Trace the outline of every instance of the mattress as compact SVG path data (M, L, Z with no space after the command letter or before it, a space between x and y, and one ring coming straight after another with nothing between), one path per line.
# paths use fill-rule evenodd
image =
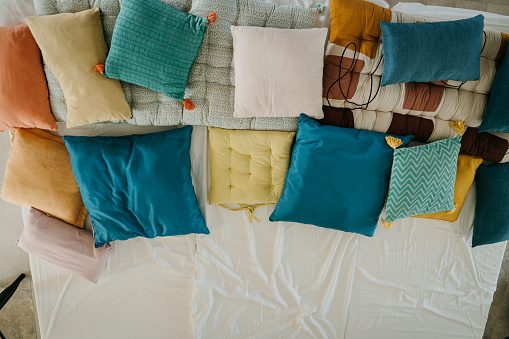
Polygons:
M453 223L434 220L410 218L397 221L390 230L379 226L372 238L360 235L294 223L266 221L275 207L271 206L257 208L255 214L262 222L250 223L244 211L233 212L207 203L209 182L207 128L195 125L192 136L191 153L193 183L200 206L211 235L193 235L147 239L139 238L114 242L115 250L97 286L30 255L30 260L38 315L42 338L261 338L274 337L297 338L482 338L506 245L501 243L472 248L471 244L475 199L474 184L457 221ZM84 126L68 130L59 122L59 134L88 135L117 135L154 132L172 127L141 127L123 123ZM307 0L292 0L292 4L313 5Z
M115 252L96 286L30 255L35 295L42 338L105 338L109 337L138 338L143 336L153 338L255 338L278 337L301 338L362 338L374 336L381 338L407 338L411 332L413 338L481 338L483 333L505 249L505 243L471 248L475 187L470 193L457 222L449 223L434 220L410 218L398 221L388 230L379 226L373 238L296 223L266 221L274 207L257 208L255 214L262 222L250 223L244 211L233 212L207 204L208 172L207 127L196 126L193 131L191 153L193 183L210 235L195 235L147 239L139 238L115 242ZM156 127L140 129L129 125L115 125L114 129L105 125L96 125L71 130L74 135L117 135L150 132L162 129ZM70 133L60 124L62 133Z

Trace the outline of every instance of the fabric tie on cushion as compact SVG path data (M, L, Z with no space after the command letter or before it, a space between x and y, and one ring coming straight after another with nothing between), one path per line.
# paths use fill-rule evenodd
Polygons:
M231 211L239 211L246 210L246 213L248 217L250 223L252 223L254 218L257 222L261 222L260 221L254 214L255 209L259 207L266 206L273 206L277 204L273 203L263 203L265 204L261 204L251 205L249 206L245 204L239 204L240 208L231 208L222 204L218 204L220 206Z

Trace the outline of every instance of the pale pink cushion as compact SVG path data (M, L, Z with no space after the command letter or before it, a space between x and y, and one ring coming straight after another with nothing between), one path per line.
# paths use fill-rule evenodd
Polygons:
M97 283L99 276L105 267L109 257L113 251L112 245L108 243L96 249L92 233L86 230L80 229L55 218L51 217L36 209L31 208L27 218L24 229L17 243L18 246L26 252L34 255L44 260L67 270L92 282Z

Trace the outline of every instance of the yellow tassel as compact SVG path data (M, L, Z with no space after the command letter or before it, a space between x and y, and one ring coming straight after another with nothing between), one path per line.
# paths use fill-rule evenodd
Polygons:
M452 214L456 211L458 207L458 203L456 203L455 202L454 207L452 210L448 211L448 214Z
M385 138L388 145L394 149L396 149L400 146L401 146L403 142L402 141L401 139L390 136L386 136Z
M222 204L219 204L219 206L229 210L232 211L238 211L245 210L248 217L250 223L254 222L252 221L253 219L257 221L257 222L261 222L260 221L254 214L255 209L262 206L270 206L277 205L274 203L264 203L262 204L253 205L249 206L245 204L239 204L240 208L231 208Z
M464 133L465 123L462 121L456 120L458 121L450 122L450 126L457 132L459 136L462 136Z
M384 228L388 229L392 227L394 223L392 222L388 222L384 219L381 219L382 225Z

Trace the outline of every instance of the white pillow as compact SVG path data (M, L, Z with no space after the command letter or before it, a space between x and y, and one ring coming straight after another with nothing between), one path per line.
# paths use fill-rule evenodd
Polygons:
M258 27L231 26L234 51L235 89L234 117L240 118L251 117L297 117L302 113L315 118L323 119L322 104L322 85L324 50L327 33L327 28L299 29L281 29Z

